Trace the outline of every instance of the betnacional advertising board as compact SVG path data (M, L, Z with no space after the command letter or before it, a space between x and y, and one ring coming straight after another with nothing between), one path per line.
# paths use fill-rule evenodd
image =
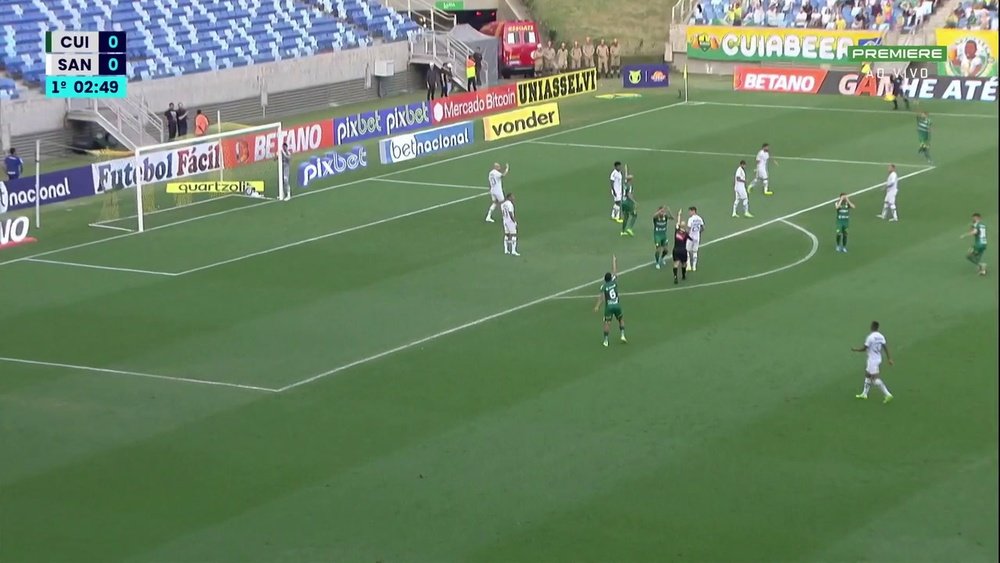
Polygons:
M382 164L392 164L469 146L475 142L473 122L464 122L381 140L379 144L380 160Z
M863 75L857 72L831 71L816 69L771 68L752 66L736 66L733 85L735 91L883 97L892 92L891 74ZM997 102L998 77L970 78L930 75L924 69L903 74L902 91L908 98L918 100L939 100L989 102Z
M33 207L37 204L35 199L40 197L39 205L43 205L65 201L76 198L95 195L94 183L91 164L81 167L41 174L39 178L39 189L36 190L34 175L13 180L0 181L0 214Z
M849 64L848 47L858 45L876 45L881 43L882 33L878 31L848 31L754 27L688 26L686 37L688 56L695 59L735 62L772 62L822 64Z

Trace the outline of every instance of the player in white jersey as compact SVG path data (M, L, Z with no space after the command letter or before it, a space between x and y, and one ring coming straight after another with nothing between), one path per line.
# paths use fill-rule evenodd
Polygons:
M688 270L696 272L698 259L698 250L700 242L700 237L704 230L704 222L698 213L696 207L689 207L689 217L687 222L687 226L689 237L686 245L688 253Z
M622 163L617 160L610 175L610 191L613 201L613 205L611 215L612 220L620 223L623 222L621 214L621 205L623 197L623 174L621 169Z
M504 253L515 256L519 256L517 249L517 224L514 206L514 194L508 193L501 206L504 234Z
M279 200L287 201L291 199L290 173L291 169L291 151L287 142L283 142L282 145L279 157L282 163L282 181L281 188L279 192Z
M488 176L490 195L492 201L487 213L485 221L491 223L495 221L492 216L495 209L505 201L505 197L502 184L502 180L509 171L509 164L504 167L502 172L500 163L495 163Z
M771 161L770 149L768 143L763 143L761 150L757 153L756 160L756 172L755 177L749 188L751 189L759 184L763 184L763 191L764 195L774 195L769 187L768 172L768 166ZM778 162L774 161L775 165Z
M890 222L898 221L896 202L896 198L898 190L898 177L895 165L890 163L889 168L889 174L885 186L885 198L882 212L877 218L884 219L891 215Z
M746 183L746 173L745 168L746 164L746 160L741 160L734 176L734 185L735 197L733 205L732 217L739 217L738 210L742 207L744 211L743 216L749 218L753 217L749 211L748 193Z
M867 353L865 376L862 393L855 396L859 399L867 399L870 388L875 385L883 394L884 398L883 402L888 403L894 398L880 377L880 369L883 351L887 362L891 367L894 363L891 357L885 336L879 331L880 325L874 320L871 324L871 331L865 340L864 345L859 348L852 348L852 351Z

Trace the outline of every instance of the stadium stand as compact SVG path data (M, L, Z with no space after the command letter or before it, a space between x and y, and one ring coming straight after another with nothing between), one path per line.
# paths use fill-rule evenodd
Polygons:
M884 31L897 30L904 32L915 30L935 10L935 2L931 0L771 0L758 0L726 2L722 0L702 0L696 4L689 23L701 25L732 25L792 28L855 29L872 29Z
M35 87L44 81L44 32L53 29L98 30L119 30L128 32L128 77L133 80L145 80L249 65L371 45L377 36L389 41L401 40L418 31L418 25L400 14L371 0L323 0L315 6L290 0L57 0L0 0L0 64L10 76ZM5 90L16 97L16 91L0 86L0 96Z
M944 27L975 30L985 30L998 31L998 13L996 0L992 0L988 3L965 1L949 15Z

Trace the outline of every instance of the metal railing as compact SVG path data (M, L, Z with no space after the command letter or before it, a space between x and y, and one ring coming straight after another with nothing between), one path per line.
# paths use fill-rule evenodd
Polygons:
M86 112L93 120L104 128L129 149L134 150L141 146L162 143L164 139L163 124L158 115L151 113L145 100L123 99L67 99L67 111Z
M433 32L440 30L446 25L448 30L456 26L457 20L456 15L437 8L435 4L427 0L390 0L389 5L398 11L406 13L407 17ZM403 5L405 1L405 9ZM425 12L428 16L424 16Z
M415 55L423 55L432 59L435 64L442 65L446 63L451 63L454 70L452 79L464 89L467 85L465 77L466 60L474 54L474 50L467 45L455 39L445 32L425 30L419 34L410 38L409 44L411 57ZM480 78L483 86L488 86L490 66L489 61L483 60Z

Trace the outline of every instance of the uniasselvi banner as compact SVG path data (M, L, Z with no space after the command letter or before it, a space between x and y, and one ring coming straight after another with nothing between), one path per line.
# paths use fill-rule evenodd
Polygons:
M707 26L687 26L687 55L693 59L735 62L790 62L811 64L854 65L849 59L848 48L857 45L876 45L881 43L882 33L878 31L853 31Z
M998 75L997 63L998 43L998 31L950 29L936 29L936 43L947 47L947 62L938 64L938 75L970 78L994 77Z

